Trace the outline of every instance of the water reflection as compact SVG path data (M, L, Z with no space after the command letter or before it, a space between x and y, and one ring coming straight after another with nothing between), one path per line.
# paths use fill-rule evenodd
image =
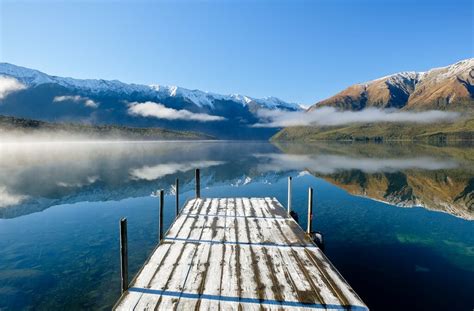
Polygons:
M456 168L459 164L455 161L451 160L441 160L431 157L427 157L400 159L390 158L382 159L363 157L360 158L336 155L322 154L310 155L269 154L260 156L266 158L271 161L259 168L263 171L277 171L300 170L306 170L322 174L330 174L348 170L358 170L365 173L388 172L394 172L407 169L435 170Z
M307 187L315 187L316 198L314 227L325 233L327 254L348 281L373 309L396 310L411 309L404 297L429 309L452 310L451 301L457 301L460 307L466 309L472 306L474 267L473 221L473 204L474 153L470 146L440 147L415 145L331 144L305 144L275 145L259 142L144 142L138 143L106 143L0 144L0 219L0 297L0 309L10 310L29 309L100 309L109 310L119 295L119 272L117 223L122 216L129 220L130 274L136 273L157 243L157 199L151 196L157 189L164 188L169 195L176 176L181 179L182 200L192 196L194 168L202 168L202 196L275 196L282 202L286 202L286 176L294 176L293 208L301 215L305 214ZM174 197L166 195L164 225L169 226L174 216ZM404 209L378 202L383 201L404 206L422 205L426 208ZM442 211L460 217L452 217L445 213L434 213L426 209ZM301 225L306 226L306 217L300 217ZM387 309L386 301L394 302Z
M469 146L445 147L427 146L411 144L318 144L304 147L298 144L281 144L277 146L286 154L277 154L272 156L272 162L268 164L269 168L285 167L300 170L306 170L315 176L320 177L345 190L355 195L359 195L404 207L422 206L426 208L445 212L470 220L474 219L474 150Z
M230 161L250 161L242 154L249 154L257 144L246 144L191 142L102 143L90 143L5 144L1 146L0 159L0 218L11 218L43 210L54 205L86 201L104 201L146 196L161 187L168 187L174 180L174 174L181 173L185 186L192 180L194 168L208 169L207 178L213 177L214 171L213 167L223 166ZM231 169L228 175L217 174L214 181L224 182L233 178ZM263 151L268 150L276 151L274 146L266 145L259 148Z
M318 144L314 145L249 143L198 142L93 143L8 144L1 145L0 160L0 218L12 218L43 210L54 205L86 201L104 201L147 196L162 187L167 189L173 183L175 174L180 173L185 189L192 187L193 168L205 168L208 185L223 184L247 184L256 179L266 179L279 177L295 172L307 172L322 178L354 194L406 207L417 206L447 212L466 219L474 219L474 153L471 147L439 147L415 145L333 144Z

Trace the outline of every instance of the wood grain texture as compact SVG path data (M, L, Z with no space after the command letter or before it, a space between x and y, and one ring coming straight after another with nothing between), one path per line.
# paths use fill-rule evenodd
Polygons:
M154 251L144 266L115 306L115 310L296 310L367 310L366 306L317 246L308 239L304 232L275 198L198 198L188 201L161 243Z

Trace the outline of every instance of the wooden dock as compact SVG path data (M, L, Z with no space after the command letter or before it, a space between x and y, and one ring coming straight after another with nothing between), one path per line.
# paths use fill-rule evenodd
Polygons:
M311 240L275 198L197 198L187 202L156 249L114 307L115 310L219 310L308 310L312 309L335 310L369 310L362 301L338 272L323 253Z

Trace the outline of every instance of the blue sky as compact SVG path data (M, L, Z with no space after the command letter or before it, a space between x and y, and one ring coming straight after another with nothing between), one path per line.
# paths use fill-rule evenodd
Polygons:
M348 1L103 1L14 1L0 0L0 60L36 69L55 75L88 78L118 79L125 82L169 84L226 94L239 93L256 97L276 96L288 101L310 104L329 96L354 83L361 82L399 71L421 70L447 65L474 55L474 9L471 0L421 1Z

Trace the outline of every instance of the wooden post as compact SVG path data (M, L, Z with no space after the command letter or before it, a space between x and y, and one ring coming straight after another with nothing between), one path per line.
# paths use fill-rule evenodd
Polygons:
M195 186L196 198L200 198L200 169L196 169L195 172Z
M179 180L180 179L176 178L175 185L175 196L176 212L175 210L176 217L178 216L179 212Z
M128 252L127 229L127 219L123 217L120 221L120 253L121 275L121 293L124 293L128 288Z
M159 192L159 197L160 195L159 201L160 199L159 214L159 241L160 243L163 237L163 219L164 201L164 191L162 188Z
M312 226L313 212L312 214L313 206L313 188L310 187L308 190L308 219L307 230L307 234L311 234L312 232Z
M292 178L290 175L288 178L288 204L287 202L288 215L290 215L292 206L291 207L292 199Z

